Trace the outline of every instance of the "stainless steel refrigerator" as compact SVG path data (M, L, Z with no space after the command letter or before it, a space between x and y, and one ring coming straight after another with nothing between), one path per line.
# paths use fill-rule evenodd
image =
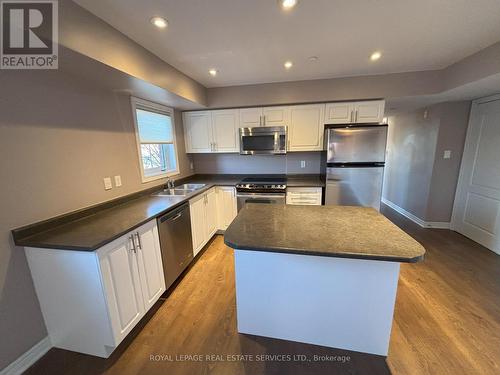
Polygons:
M380 211L380 205L384 172L388 125L326 125L327 159L326 186L326 194L325 205L350 205L372 207Z

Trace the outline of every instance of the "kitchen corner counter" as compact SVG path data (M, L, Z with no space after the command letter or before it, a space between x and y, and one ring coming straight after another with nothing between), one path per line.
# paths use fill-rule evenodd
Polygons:
M371 208L346 206L311 206L269 205L248 204L237 216L225 233L225 243L234 249L332 257L378 260L413 263L423 259L425 249L415 240L375 210Z

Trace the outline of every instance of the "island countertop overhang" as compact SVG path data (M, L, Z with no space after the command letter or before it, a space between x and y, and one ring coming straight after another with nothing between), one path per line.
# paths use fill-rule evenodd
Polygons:
M371 208L347 206L307 206L247 204L225 232L224 240L226 244L234 249L318 256L376 260L409 263L413 263L423 260L425 252L423 246L377 211Z

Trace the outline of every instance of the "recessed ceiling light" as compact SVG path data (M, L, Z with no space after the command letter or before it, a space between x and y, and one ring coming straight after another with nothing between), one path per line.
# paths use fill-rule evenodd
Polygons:
M284 66L286 69L290 69L293 65L294 64L290 61L286 61L284 64Z
M217 70L212 68L212 69L209 70L209 74L212 76L216 76L218 72Z
M380 59L382 55L383 54L379 51L375 51L375 53L374 51L370 57L371 61L376 61Z
M164 18L156 16L157 17L152 17L150 21L152 24L159 28L164 28L168 26L168 21Z
M283 9L287 10L291 9L297 5L298 1L299 0L278 0L278 2Z

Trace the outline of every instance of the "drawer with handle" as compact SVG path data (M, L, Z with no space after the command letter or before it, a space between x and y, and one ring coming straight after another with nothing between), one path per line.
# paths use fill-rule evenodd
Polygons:
M286 200L286 204L295 205L321 205L322 199L322 187L299 187L295 188L291 187L287 189Z

